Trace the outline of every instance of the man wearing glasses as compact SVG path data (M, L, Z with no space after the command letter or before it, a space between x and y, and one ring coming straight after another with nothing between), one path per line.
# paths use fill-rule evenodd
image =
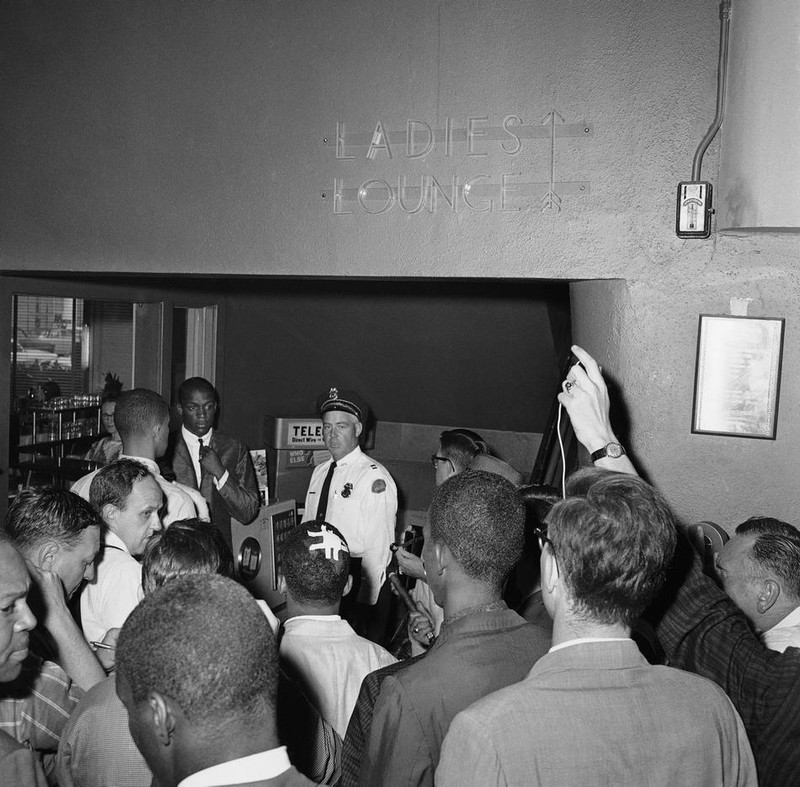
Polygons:
M649 665L630 636L632 626L661 588L677 542L676 519L665 499L651 486L632 474L609 472L593 482L585 493L558 502L546 517L547 530L540 530L542 594L553 623L553 645L522 682L488 696L455 718L445 740L436 779L437 787L500 784L507 786L609 784L757 785L755 764L744 727L729 698L710 680L670 667ZM570 377L561 396L573 396L575 387L598 386L599 370L585 359L588 372ZM575 432L585 446L587 441L578 421Z

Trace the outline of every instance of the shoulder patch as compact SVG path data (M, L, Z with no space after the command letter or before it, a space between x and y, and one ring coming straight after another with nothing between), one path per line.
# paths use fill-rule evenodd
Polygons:
M376 479L372 484L371 488L373 493L383 493L386 489L386 483L384 479Z

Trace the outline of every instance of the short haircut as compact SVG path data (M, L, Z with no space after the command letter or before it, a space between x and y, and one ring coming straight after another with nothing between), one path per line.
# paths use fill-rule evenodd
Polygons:
M294 598L300 602L330 605L340 602L349 573L350 563L349 547L343 535L332 524L313 522L299 524L284 544L281 554L283 574L288 588ZM333 545L332 550L325 549L326 541ZM336 544L335 538L340 542L341 550Z
M748 531L745 535L755 534L755 539L749 553L750 568L747 572L751 580L770 578L770 576L779 577L783 589L793 600L800 600L800 534L793 528L794 534L783 532L770 532Z
M101 399L101 404L111 403L115 403L118 401L121 392L114 391L102 394Z
M736 535L761 534L769 533L783 535L793 538L800 538L800 530L788 523L771 517L762 517L752 517L738 525L735 530Z
M538 553L538 530L543 527L547 516L554 504L562 499L561 495L555 487L542 484L531 484L517 488L524 505L526 514L525 527L525 553Z
M480 435L471 430L458 428L444 431L440 435L440 443L442 454L463 468L467 468L476 456L483 453L490 454L489 446Z
M525 509L517 490L509 481L496 474L484 471L466 470L446 480L436 489L429 511L431 541L447 546L465 574L496 589L500 587L521 557L524 539Z
M153 476L143 464L130 459L119 459L100 469L92 480L89 491L90 502L98 512L102 512L102 507L110 503L119 509L124 509L135 483Z
M178 577L144 598L123 624L117 647L117 672L128 682L135 702L141 704L152 690L170 698L179 705L189 723L210 733L229 722L255 725L273 723L278 677L276 641L266 617L250 594L233 580L213 574L192 574Z
M567 497L576 496L585 496L592 485L598 481L618 474L618 472L604 468L591 465L580 468L570 474L566 481L565 488L565 494Z
M7 511L5 522L5 530L13 542L19 549L26 550L46 540L52 540L63 544L70 545L78 541L87 528L101 526L102 522L96 509L88 502L72 492L52 486L37 488L29 488L21 490Z
M157 392L144 388L137 388L122 392L118 397L114 415L114 420L117 430L124 441L127 436L144 434L153 427L161 424L169 419L169 408L167 403Z
M584 497L571 497L556 504L547 517L547 533L563 580L568 589L574 612L590 621L607 625L616 624L632 625L661 587L676 546L676 520L668 503L660 493L640 478L628 474L614 473L593 483Z
M150 594L167 582L185 574L217 574L234 579L234 563L232 553L220 531L212 524L196 518L175 521L166 529L155 534L148 543L142 559L142 585L145 594Z
M216 390L212 383L206 379L201 377L192 377L183 381L178 389L178 402L182 405L188 400L190 393L196 390L210 393L216 402L219 398Z

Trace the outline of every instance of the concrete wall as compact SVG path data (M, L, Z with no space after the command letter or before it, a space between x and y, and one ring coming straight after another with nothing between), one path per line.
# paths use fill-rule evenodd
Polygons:
M661 3L636 0L408 0L340 0L77 3L18 3L6 11L0 38L3 121L0 267L7 270L155 271L173 273L333 276L615 279L619 285L575 286L575 303L587 312L575 322L575 337L599 355L624 392L630 418L629 443L646 471L670 493L684 515L731 524L758 511L794 519L798 352L792 318L800 303L796 268L800 238L790 233L715 235L708 241L680 241L674 234L675 185L690 176L692 155L714 114L718 31L717 3L689 0ZM689 434L698 313L726 313L732 296L753 298L749 313L788 318L778 438L774 443ZM473 184L467 199L456 189L452 211L440 191L435 211L406 212L374 182L403 183ZM456 130L473 125L472 157L466 138L413 159L402 144L409 118L443 129L451 117ZM360 145L335 152L336 123L361 134ZM718 172L719 140L712 142L702 174L714 183ZM521 151L502 123L528 127ZM415 193L405 191L406 209L413 209ZM500 129L495 139L479 136L488 129Z

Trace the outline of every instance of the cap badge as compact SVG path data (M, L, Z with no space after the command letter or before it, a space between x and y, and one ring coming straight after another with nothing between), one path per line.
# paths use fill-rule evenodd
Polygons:
M338 390L338 388L332 387L329 392L328 397L329 399L334 400L338 399L339 395Z

